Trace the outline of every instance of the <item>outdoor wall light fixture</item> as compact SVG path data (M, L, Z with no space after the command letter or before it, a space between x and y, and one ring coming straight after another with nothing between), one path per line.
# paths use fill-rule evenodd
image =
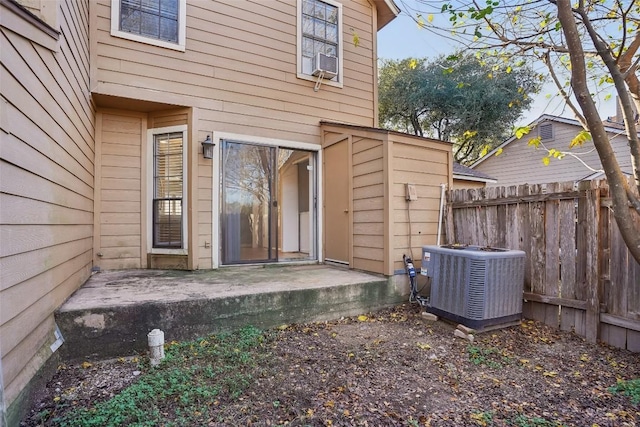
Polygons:
M206 159L213 159L213 156L215 144L213 142L211 138L211 135L207 135L206 139L205 140L201 142L203 149L203 157Z

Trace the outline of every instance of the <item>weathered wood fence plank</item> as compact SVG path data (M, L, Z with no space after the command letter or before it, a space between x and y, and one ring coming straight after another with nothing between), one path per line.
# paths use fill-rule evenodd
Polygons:
M447 242L519 249L526 252L523 315L564 330L573 331L593 342L599 339L612 345L640 352L640 265L632 258L621 237L610 210L607 183L598 182L568 183L532 185L449 191L445 229Z

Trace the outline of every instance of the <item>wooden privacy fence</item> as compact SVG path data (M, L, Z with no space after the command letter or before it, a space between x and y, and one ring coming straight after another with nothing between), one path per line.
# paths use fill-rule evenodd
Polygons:
M563 330L572 330L594 343L597 339L614 346L640 353L640 266L631 256L622 239L610 208L609 188L606 181L585 181L576 186L573 182L457 190L449 191L445 229L447 243L456 243L519 249L526 252L523 315Z

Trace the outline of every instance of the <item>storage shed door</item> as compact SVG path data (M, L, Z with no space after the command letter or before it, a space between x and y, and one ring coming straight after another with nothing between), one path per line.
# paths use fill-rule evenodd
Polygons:
M348 138L324 149L324 196L325 240L324 244L326 261L349 265L350 224L349 201L349 177Z

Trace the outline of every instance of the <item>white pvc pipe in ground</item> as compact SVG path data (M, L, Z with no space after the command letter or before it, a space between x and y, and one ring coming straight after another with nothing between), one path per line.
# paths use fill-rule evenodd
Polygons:
M165 358L164 351L164 332L158 329L153 329L148 335L148 342L150 353L150 362L151 366L156 366L160 364L161 360Z

